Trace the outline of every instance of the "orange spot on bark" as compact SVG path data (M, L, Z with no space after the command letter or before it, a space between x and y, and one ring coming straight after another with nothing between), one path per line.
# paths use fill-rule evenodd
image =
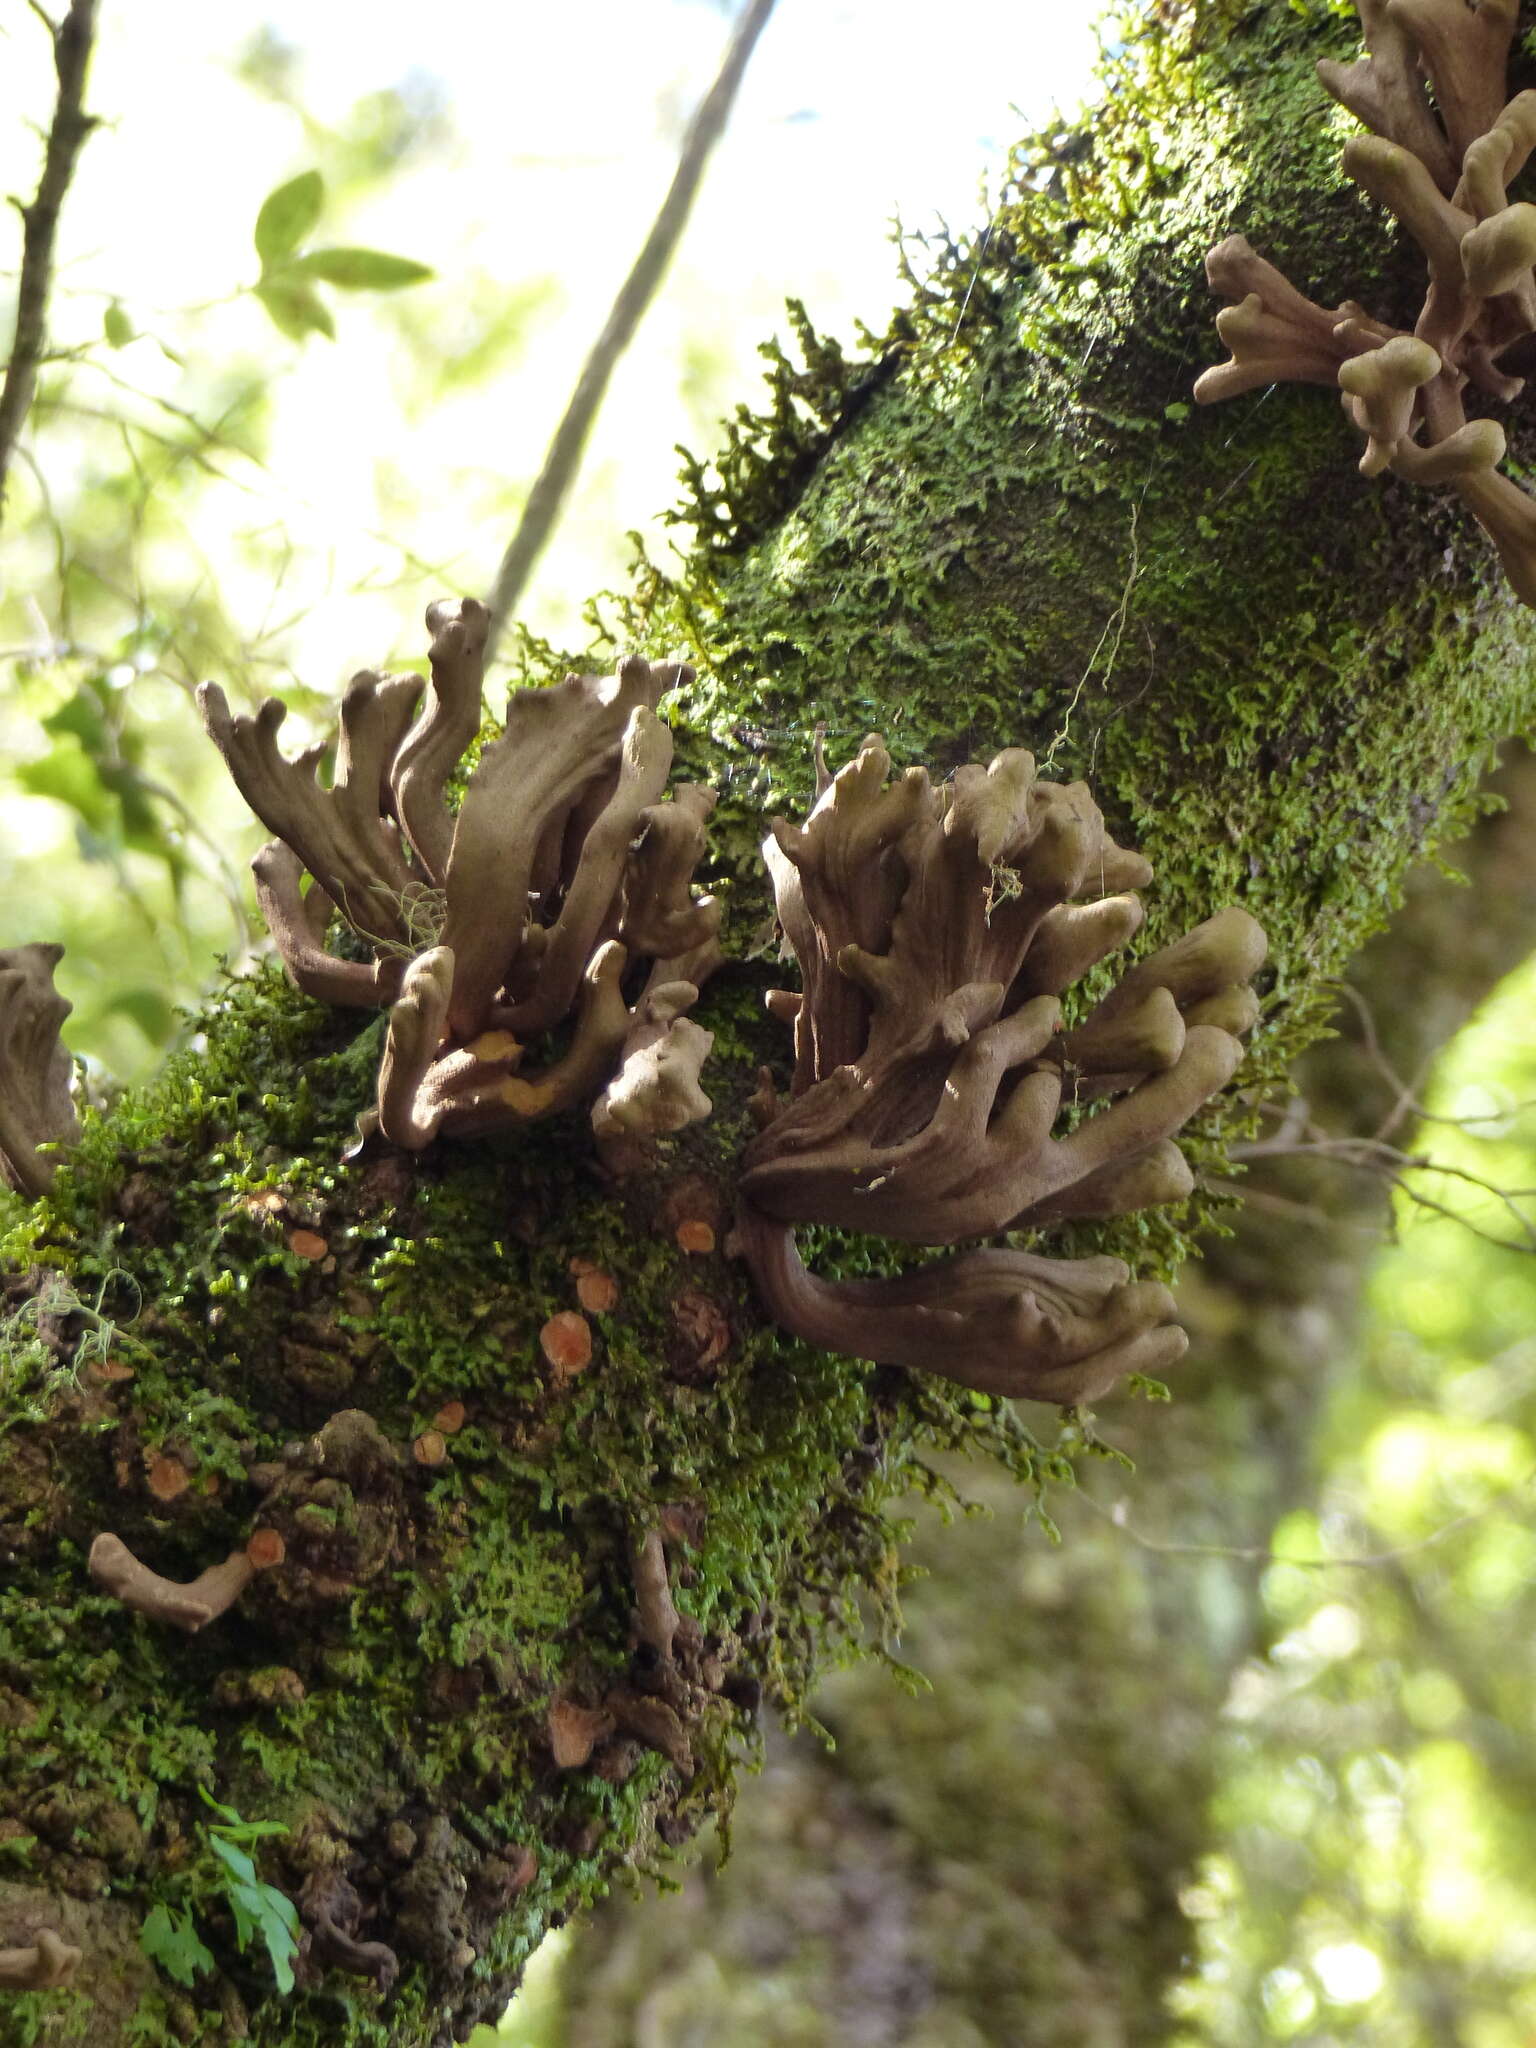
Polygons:
M253 1532L247 1544L245 1553L249 1563L258 1571L271 1568L283 1562L286 1555L285 1541L277 1530L270 1528L259 1528Z
M190 1483L190 1475L180 1460L172 1456L163 1455L154 1457L148 1468L148 1488L157 1500L164 1502L172 1501L186 1491Z
M539 1341L543 1357L558 1378L565 1378L581 1371L590 1363L592 1354L592 1333L586 1318L575 1311L562 1311L550 1318L541 1330Z
M613 1730L613 1718L600 1709L587 1709L565 1699L555 1699L548 1711L547 1724L550 1746L558 1769L578 1768L587 1763L597 1743Z
M583 1309L592 1314L610 1314L618 1304L620 1291L616 1281L607 1273L595 1268L582 1274L577 1281L576 1293Z
M675 1234L676 1242L684 1252L693 1255L707 1254L715 1250L716 1234L712 1225L700 1218L687 1218L678 1224Z

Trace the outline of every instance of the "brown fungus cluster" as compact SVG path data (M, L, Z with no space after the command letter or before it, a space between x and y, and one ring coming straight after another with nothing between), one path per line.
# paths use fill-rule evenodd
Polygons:
M79 1121L72 1093L73 1064L60 1039L60 1028L71 1007L54 987L53 972L62 954L61 946L35 943L0 950L0 1178L14 1190L34 1199L47 1191L56 1172L56 1153L79 1138Z
M718 959L719 905L691 890L713 794L686 784L665 799L673 741L655 706L691 670L627 656L611 678L569 675L555 688L514 690L502 733L483 748L456 812L447 802L448 782L478 731L487 610L470 599L430 607L431 680L425 712L419 676L359 673L344 694L331 784L318 780L323 745L286 760L276 744L286 707L269 698L253 716L234 715L216 684L199 691L206 725L247 802L276 836L254 861L260 908L297 986L325 1002L390 1008L371 1132L410 1151L443 1136L483 1136L587 1103L601 1137L646 1140L708 1113L697 1072L711 1040L686 1014ZM346 958L326 946L337 915L373 957ZM557 1055L530 1069L527 1053L570 1021L569 1041Z
M1516 596L1536 606L1536 503L1497 467L1507 453L1504 430L1492 419L1467 417L1466 397L1507 402L1522 390L1536 318L1536 205L1509 199L1509 189L1536 150L1536 91L1506 99L1506 66L1519 12L1512 0L1356 0L1367 54L1351 65L1324 60L1317 67L1324 87L1375 132L1350 139L1342 158L1345 173L1397 217L1425 254L1429 287L1412 335L1381 322L1352 299L1329 311L1304 297L1239 234L1218 245L1206 263L1212 288L1231 303L1216 321L1232 359L1205 372L1194 386L1197 400L1210 403L1277 382L1310 382L1339 390L1347 417L1367 441L1360 471L1455 489L1490 535Z
M795 1027L795 1071L788 1103L759 1097L762 1130L743 1156L736 1238L777 1321L808 1342L997 1393L1071 1404L1100 1397L1125 1372L1159 1373L1185 1349L1170 1293L1109 1256L1063 1261L1008 1247L968 1250L889 1279L826 1282L808 1273L795 1246L795 1225L816 1223L933 1247L1073 1218L1114 1216L1187 1196L1192 1175L1172 1135L1233 1076L1258 1004L1247 982L1265 957L1264 933L1246 912L1232 907L1136 965L1069 1031L1063 1028L1061 995L1135 934L1144 916L1135 888L1151 879L1147 862L1114 843L1085 785L1042 782L1031 754L1013 749L936 787L919 767L890 780L890 757L876 738L822 790L803 828L777 820L765 845L782 926L802 970L803 993L774 992L769 1008ZM1065 1110L1100 1105L1054 1136Z

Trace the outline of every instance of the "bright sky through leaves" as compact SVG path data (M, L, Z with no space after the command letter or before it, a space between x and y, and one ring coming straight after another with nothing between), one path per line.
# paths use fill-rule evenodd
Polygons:
M327 224L328 239L363 242L432 263L440 281L424 290L448 349L466 347L466 279L547 293L523 358L500 386L407 421L388 326L367 306L342 307L337 349L311 344L285 378L270 462L341 548L337 580L363 575L379 464L409 471L430 506L429 464L443 472L442 497L410 544L432 559L456 558L468 583L488 579L507 534L476 536L464 516L532 474L575 371L667 183L683 121L713 74L728 26L723 10L697 0L591 0L563 10L445 0L430 16L377 9L360 35L356 11L281 1L265 9L137 0L106 9L91 101L114 125L93 141L64 221L64 285L119 285L142 327L155 309L222 297L252 271L248 227L268 189L316 160L312 127L339 129L365 94L400 89L444 142L379 185L359 211ZM926 0L779 0L661 306L653 312L597 431L587 470L618 531L649 520L672 495L675 440L707 441L710 405L689 412L676 393L691 356L715 350L714 411L751 391L755 342L780 322L786 293L804 296L819 324L846 335L856 314L879 325L894 294L890 217L925 227L941 211L960 226L978 218L980 182L1024 125L1082 97L1093 47L1090 10L1043 0L951 0L939 48ZM35 145L20 116L47 105L46 50L20 19L10 25L0 172L7 189L25 189ZM290 107L254 92L234 75L235 56L262 32L294 50ZM594 580L589 552L553 557L540 596L567 620ZM260 339L257 308L245 300L209 336L232 351ZM320 623L324 653L357 647L357 615ZM135 373L169 382L168 368L142 360ZM65 299L60 328L83 311Z
M240 696L277 688L295 705L290 741L319 734L341 681L361 665L420 662L419 614L429 597L487 588L575 377L671 179L683 125L717 70L732 11L702 0L592 0L563 10L445 0L424 19L405 10L332 7L106 0L89 99L104 125L87 146L62 219L53 342L84 354L37 445L58 518L98 560L132 465L184 431L169 403L207 422L250 416L260 462L218 449L215 477L182 464L170 490L157 483L134 571L172 633L213 604L238 644L189 651L179 681L156 654L113 656L134 616L125 577L71 571L77 616L59 616L56 546L23 462L15 486L33 514L10 534L0 588L6 643L43 650L70 639L69 672L44 667L10 703L0 745L23 772L7 793L0 944L27 937L24 876L55 869L71 912L63 977L80 1041L123 1073L135 1072L230 936L254 832L213 778L187 690L213 674ZM529 624L565 644L584 644L583 601L626 580L630 529L650 530L676 494L677 442L709 453L724 415L762 390L757 344L783 325L786 294L803 296L818 326L851 341L856 315L882 326L898 289L889 222L974 224L1015 134L1084 94L1093 44L1089 10L1037 0L952 0L937 23L923 0L779 0L663 294L619 368L564 521L521 610ZM87 762L43 725L65 707L95 649L130 706L145 772L178 789L228 859L225 889L211 894L207 858L172 917L132 848L116 872L75 855L81 820L63 800L23 793L35 771L114 812ZM431 265L435 279L392 294L321 290L337 339L285 340L251 292L261 272L251 230L273 189L319 172L326 199L306 247L363 246ZM0 191L30 192L53 87L46 37L17 0L0 11ZM128 877L143 889L135 941L119 916ZM161 935L139 968L119 956L146 931ZM136 419L132 450L113 422ZM121 970L145 986L115 993Z

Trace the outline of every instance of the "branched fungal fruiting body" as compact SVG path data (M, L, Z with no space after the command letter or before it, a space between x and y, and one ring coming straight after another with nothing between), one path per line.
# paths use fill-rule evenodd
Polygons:
M889 1281L822 1283L801 1264L793 1227L813 1222L937 1247L1066 1218L1114 1215L1187 1196L1192 1177L1172 1135L1232 1077L1258 1006L1246 982L1264 958L1263 932L1234 907L1138 965L1074 1029L1063 1031L1060 995L1138 930L1147 862L1113 843L1085 786L1041 782L1031 755L1014 749L936 789L922 768L891 781L885 748L875 739L821 793L804 829L776 821L764 851L805 990L769 998L796 1030L791 1102L758 1101L762 1131L742 1157L737 1242L777 1320L817 1345L946 1375L986 1391L1070 1403L1097 1397L1127 1371L1159 1372L1184 1350L1169 1293L1110 1258L1062 1261L1007 1247L968 1251ZM698 1076L711 1038L686 1015L718 959L718 905L690 891L713 796L689 785L663 803L673 746L654 705L689 670L626 657L611 679L570 675L554 689L514 691L503 734L485 747L455 816L444 801L448 775L475 730L486 613L470 601L432 608L432 702L414 727L419 678L361 674L346 692L332 786L317 782L318 749L288 763L274 745L281 706L234 718L213 685L202 692L206 720L242 791L279 837L256 861L264 911L298 985L331 1002L388 1005L389 1024L368 1133L415 1151L441 1135L476 1137L586 1104L605 1159L622 1170L637 1148L710 1113ZM324 942L334 912L379 950L371 963L332 956ZM529 1071L527 1047L570 1018L560 1055ZM1106 1103L1056 1138L1059 1113L1101 1098Z
M326 1002L391 1008L372 1128L389 1142L417 1151L439 1136L481 1136L594 1100L599 1135L655 1136L709 1113L697 1076L710 1037L685 1016L717 960L718 903L691 891L713 794L689 784L666 796L673 740L654 709L665 691L692 676L686 666L625 657L611 678L569 675L553 689L513 691L503 733L485 746L456 813L446 803L447 780L478 730L487 612L473 599L429 608L432 677L427 711L411 723L423 688L419 677L359 674L344 694L332 785L318 783L319 747L288 762L275 745L285 708L269 699L253 717L234 716L216 685L199 692L206 724L247 801L277 837L255 860L260 905L290 974L301 988ZM377 950L371 962L337 958L324 943L333 912ZM558 1059L529 1070L528 1048L571 1017L571 1041ZM624 988L641 959L652 964L639 988Z
M58 1035L71 1006L54 988L53 972L63 952L58 945L32 944L0 950L0 1177L15 1190L34 1198L48 1191L57 1162L41 1148L72 1144L79 1136L79 1121L71 1092L72 1062Z
M35 1990L59 1988L69 1983L82 1959L81 1949L67 1943L53 1930L45 1929L38 1932L33 1943L26 1947L0 1949L0 1988Z
M102 1533L93 1541L87 1569L104 1590L138 1613L194 1634L228 1610L251 1583L258 1568L245 1549L232 1551L222 1562L206 1569L192 1582L180 1583L162 1577L143 1564L115 1534Z
M1185 1349L1166 1288L1133 1281L1118 1259L1054 1260L1007 1248L966 1252L888 1280L826 1283L806 1272L794 1243L794 1225L815 1222L934 1247L1071 1217L1110 1216L1185 1197L1193 1181L1172 1136L1234 1073L1258 1005L1247 983L1265 957L1264 933L1246 912L1232 907L1137 965L1071 1031L1062 1031L1060 995L1135 933L1144 914L1133 888L1151 878L1147 862L1113 843L1085 785L1040 782L1031 755L1014 749L935 788L922 768L889 782L890 758L876 738L823 789L803 829L777 821L765 846L782 925L803 971L804 993L774 992L769 1008L795 1025L796 1063L790 1102L763 1105L764 1128L744 1153L737 1240L776 1319L808 1341L1000 1393L1070 1403L1098 1397L1126 1371L1158 1372ZM1060 1139L1051 1135L1063 1106L1107 1098Z
M1536 205L1509 201L1508 189L1536 150L1536 92L1523 92L1505 104L1506 62L1519 14L1515 0L1357 0L1368 54L1352 66L1323 60L1317 70L1326 89L1376 132L1350 140L1343 153L1344 172L1399 219L1425 253L1430 283L1412 336L1384 324L1351 300L1330 312L1302 296L1239 235L1214 249L1206 264L1212 288L1232 303L1216 320L1232 360L1206 371L1194 386L1197 400L1208 403L1277 382L1308 382L1339 389L1346 414L1368 443L1359 468L1368 477L1387 469L1410 481L1454 488L1489 534L1516 596L1536 607L1536 503L1497 467L1507 451L1504 431L1494 420L1466 418L1465 392L1507 403L1524 387L1501 360L1536 331Z

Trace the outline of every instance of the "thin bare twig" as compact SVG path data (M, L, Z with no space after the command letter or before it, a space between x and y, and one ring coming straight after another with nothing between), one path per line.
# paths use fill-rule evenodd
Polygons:
M1408 1114L1427 1121L1442 1121L1426 1109L1419 1098L1419 1091L1434 1061L1435 1053L1426 1054L1415 1079L1406 1081L1398 1074L1381 1048L1371 1007L1362 993L1346 980L1334 984L1337 993L1354 1008L1362 1030L1362 1049L1387 1086L1395 1092L1396 1100L1373 1134L1378 1139L1386 1139Z
M585 363L497 573L488 601L491 616L485 658L489 666L505 625L522 596L535 563L545 547L576 476L589 434L615 367L655 295L683 233L710 154L723 131L755 45L772 12L775 0L749 0L732 38L718 76L691 121L672 183L646 240Z
M1421 1538L1375 1552L1299 1557L1277 1552L1269 1545L1236 1546L1164 1541L1143 1534L1130 1524L1121 1502L1109 1508L1084 1491L1076 1496L1089 1510L1113 1526L1137 1547L1160 1556L1217 1557L1236 1562L1288 1565L1300 1570L1323 1571L1335 1568L1369 1570L1382 1568L1430 1549L1469 1526L1485 1521L1511 1502L1530 1491L1536 1474L1531 1472L1493 1496L1479 1508L1461 1513Z
M1141 496L1132 506L1129 532L1130 564L1118 603L1105 624L1064 713L1060 728L1051 740L1041 762L1042 773L1053 768L1059 749L1070 737L1073 716L1107 642L1110 646L1102 680L1106 690L1113 673L1123 639L1131 602L1140 571L1138 528L1139 514L1146 492L1145 484Z
M17 202L23 221L23 251L13 343L0 396L0 515L3 519L6 478L16 443L30 409L38 365L46 349L46 329L59 215L84 142L96 123L83 111L85 84L95 37L97 0L72 0L66 16L56 25L40 7L34 9L48 26L52 38L57 84L55 111L46 144L43 169L35 197L29 205Z
M1381 1244L1393 1242L1391 1231L1382 1223L1335 1215L1315 1205L1255 1187L1243 1181L1208 1177L1202 1183L1208 1191L1229 1196L1246 1207L1297 1221L1329 1233L1348 1231Z
M1536 1197L1536 1187L1504 1187L1485 1176L1422 1152L1410 1154L1378 1138L1330 1137L1312 1123L1305 1121L1273 1138L1234 1146L1231 1157L1244 1162L1275 1157L1310 1158L1373 1174L1400 1191L1411 1203L1460 1223L1497 1246L1536 1253L1536 1223L1516 1206L1518 1202ZM1493 1197L1506 1211L1524 1239L1524 1245L1481 1228L1472 1217L1433 1199L1408 1177L1412 1174L1432 1174L1458 1181Z
M1536 1225L1515 1207L1515 1197L1529 1198L1536 1190L1524 1189L1508 1190L1466 1170L1440 1165L1428 1159L1409 1159L1401 1169L1361 1158L1340 1158L1320 1148L1314 1156L1373 1174L1402 1193L1413 1206L1453 1222L1494 1247L1528 1255L1536 1254ZM1329 1233L1351 1229L1385 1244L1398 1242L1395 1226L1390 1220L1378 1226L1340 1217L1324 1209L1231 1180L1211 1178L1204 1183L1211 1191L1234 1196L1248 1206L1309 1223ZM1464 1181L1497 1199L1506 1209L1520 1229L1524 1242L1480 1225L1471 1215L1431 1198L1408 1178L1409 1170L1440 1173ZM1300 1144L1290 1149L1296 1156L1305 1156L1313 1149Z

